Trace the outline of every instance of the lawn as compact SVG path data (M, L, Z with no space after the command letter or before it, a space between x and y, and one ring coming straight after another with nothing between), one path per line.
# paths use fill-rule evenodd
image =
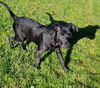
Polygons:
M35 50L37 46L33 43L27 44L27 51L22 51L18 45L17 47L17 43L13 44L16 46L14 49L10 49L9 45L8 36L14 36L14 33L12 27L13 20L8 12L5 7L0 4L0 88L100 88L100 28L96 28L98 27L96 25L100 26L100 0L0 0L2 1L9 5L9 6L12 10L17 16L24 16L29 17L41 23L41 24L48 25L51 23L50 18L48 14L46 14L47 12L51 14L51 15L55 21L62 21L75 24L79 27L80 33L79 39L76 39L75 43L73 45L73 49L71 50L71 54L68 53L69 50L62 49L63 54L65 62L66 62L68 56L71 59L69 64L67 65L75 72L64 72L58 59L55 52L54 52L49 55L46 54L49 52L44 52L46 53L42 55L47 57L45 59L41 64L41 69L37 70L34 66L35 61L34 54Z

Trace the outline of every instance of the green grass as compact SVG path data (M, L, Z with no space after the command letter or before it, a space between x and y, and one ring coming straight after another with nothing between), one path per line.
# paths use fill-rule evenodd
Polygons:
M71 62L69 63L69 67L75 71L72 73L64 72L58 59L57 58L56 53L54 52L44 60L41 64L41 69L37 70L33 65L35 61L34 54L36 47L35 43L30 43L27 47L28 51L22 51L19 46L14 49L10 49L9 46L9 42L7 37L14 34L12 27L12 25L13 21L5 7L0 4L0 88L100 88L100 30L97 30L95 39L91 40L87 38L84 38L80 40L74 45L72 54L71 55ZM9 5L9 6L14 12L17 16L24 16L29 17L40 22L41 23L46 25L50 24L50 20L48 15L45 13L48 12L54 15L52 15L55 20L60 21L70 22L75 24L79 27L83 28L89 25L100 25L100 0L7 0L1 0L3 1ZM66 50L62 49L64 57L66 54Z

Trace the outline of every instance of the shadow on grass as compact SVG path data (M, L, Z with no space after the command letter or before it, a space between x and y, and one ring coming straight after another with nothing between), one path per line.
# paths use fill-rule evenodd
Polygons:
M75 33L73 33L73 36L71 42L71 46L70 50L69 48L65 57L66 59L65 64L66 62L67 66L70 61L70 57L73 49L74 44L75 44L81 39L87 37L85 38L94 39L95 38L95 34L97 30L98 28L99 30L99 26L98 25L92 26L93 25L88 25L88 26L83 28L79 28L79 32Z
M98 28L99 30L100 26L96 25L95 26L89 25L83 28L78 28L79 30L79 32L76 32L72 34L72 36L73 34L72 39L70 43L71 43L71 48L69 49L68 50L65 57L66 59L65 60L66 66L69 64L71 55L73 48L74 44L75 44L81 39L85 37L89 38L90 39L94 39L95 38L95 34ZM54 20L51 14L47 13L48 14L50 18L51 24L47 25L50 27L52 24L57 23L58 23L62 26L65 26L69 23L62 21L58 21ZM48 53L46 56L47 58ZM50 54L53 52L49 53Z

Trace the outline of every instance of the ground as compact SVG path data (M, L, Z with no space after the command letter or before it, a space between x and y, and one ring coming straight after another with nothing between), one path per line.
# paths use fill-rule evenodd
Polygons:
M16 46L14 49L10 49L9 45L8 36L13 36L14 34L12 27L13 20L4 6L0 5L0 87L3 88L100 88L100 27L99 29L95 28L94 29L92 28L96 25L100 26L100 0L1 0L8 4L9 6L17 16L24 16L29 17L40 22L41 24L48 25L51 23L50 18L46 13L50 13L55 20L58 21L70 22L75 24L81 29L79 30L83 29L85 30L88 26L88 30L90 27L90 30L86 32L88 32L97 29L95 35L93 39L87 38L89 37L84 37L79 40L74 44L72 52L70 56L70 62L68 66L72 69L73 69L74 72L64 72L58 59L55 52L54 52L49 55L45 55L49 52L44 52L46 53L42 56L46 56L45 60L41 63L41 69L39 70L34 67L35 57L34 59L34 54L36 47L37 46L33 43L27 44L27 51L25 51L21 50L19 46L18 47L16 42L15 45ZM66 56L66 50L62 49L64 57ZM63 58L66 60L67 58Z

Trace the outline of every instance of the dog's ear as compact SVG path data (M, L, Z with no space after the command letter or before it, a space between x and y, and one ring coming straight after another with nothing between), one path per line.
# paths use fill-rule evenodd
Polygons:
M79 31L77 26L71 23L69 23L68 26L69 30L73 32L78 32Z
M51 27L51 29L55 30L56 31L61 29L60 25L57 23L55 25L54 23Z

